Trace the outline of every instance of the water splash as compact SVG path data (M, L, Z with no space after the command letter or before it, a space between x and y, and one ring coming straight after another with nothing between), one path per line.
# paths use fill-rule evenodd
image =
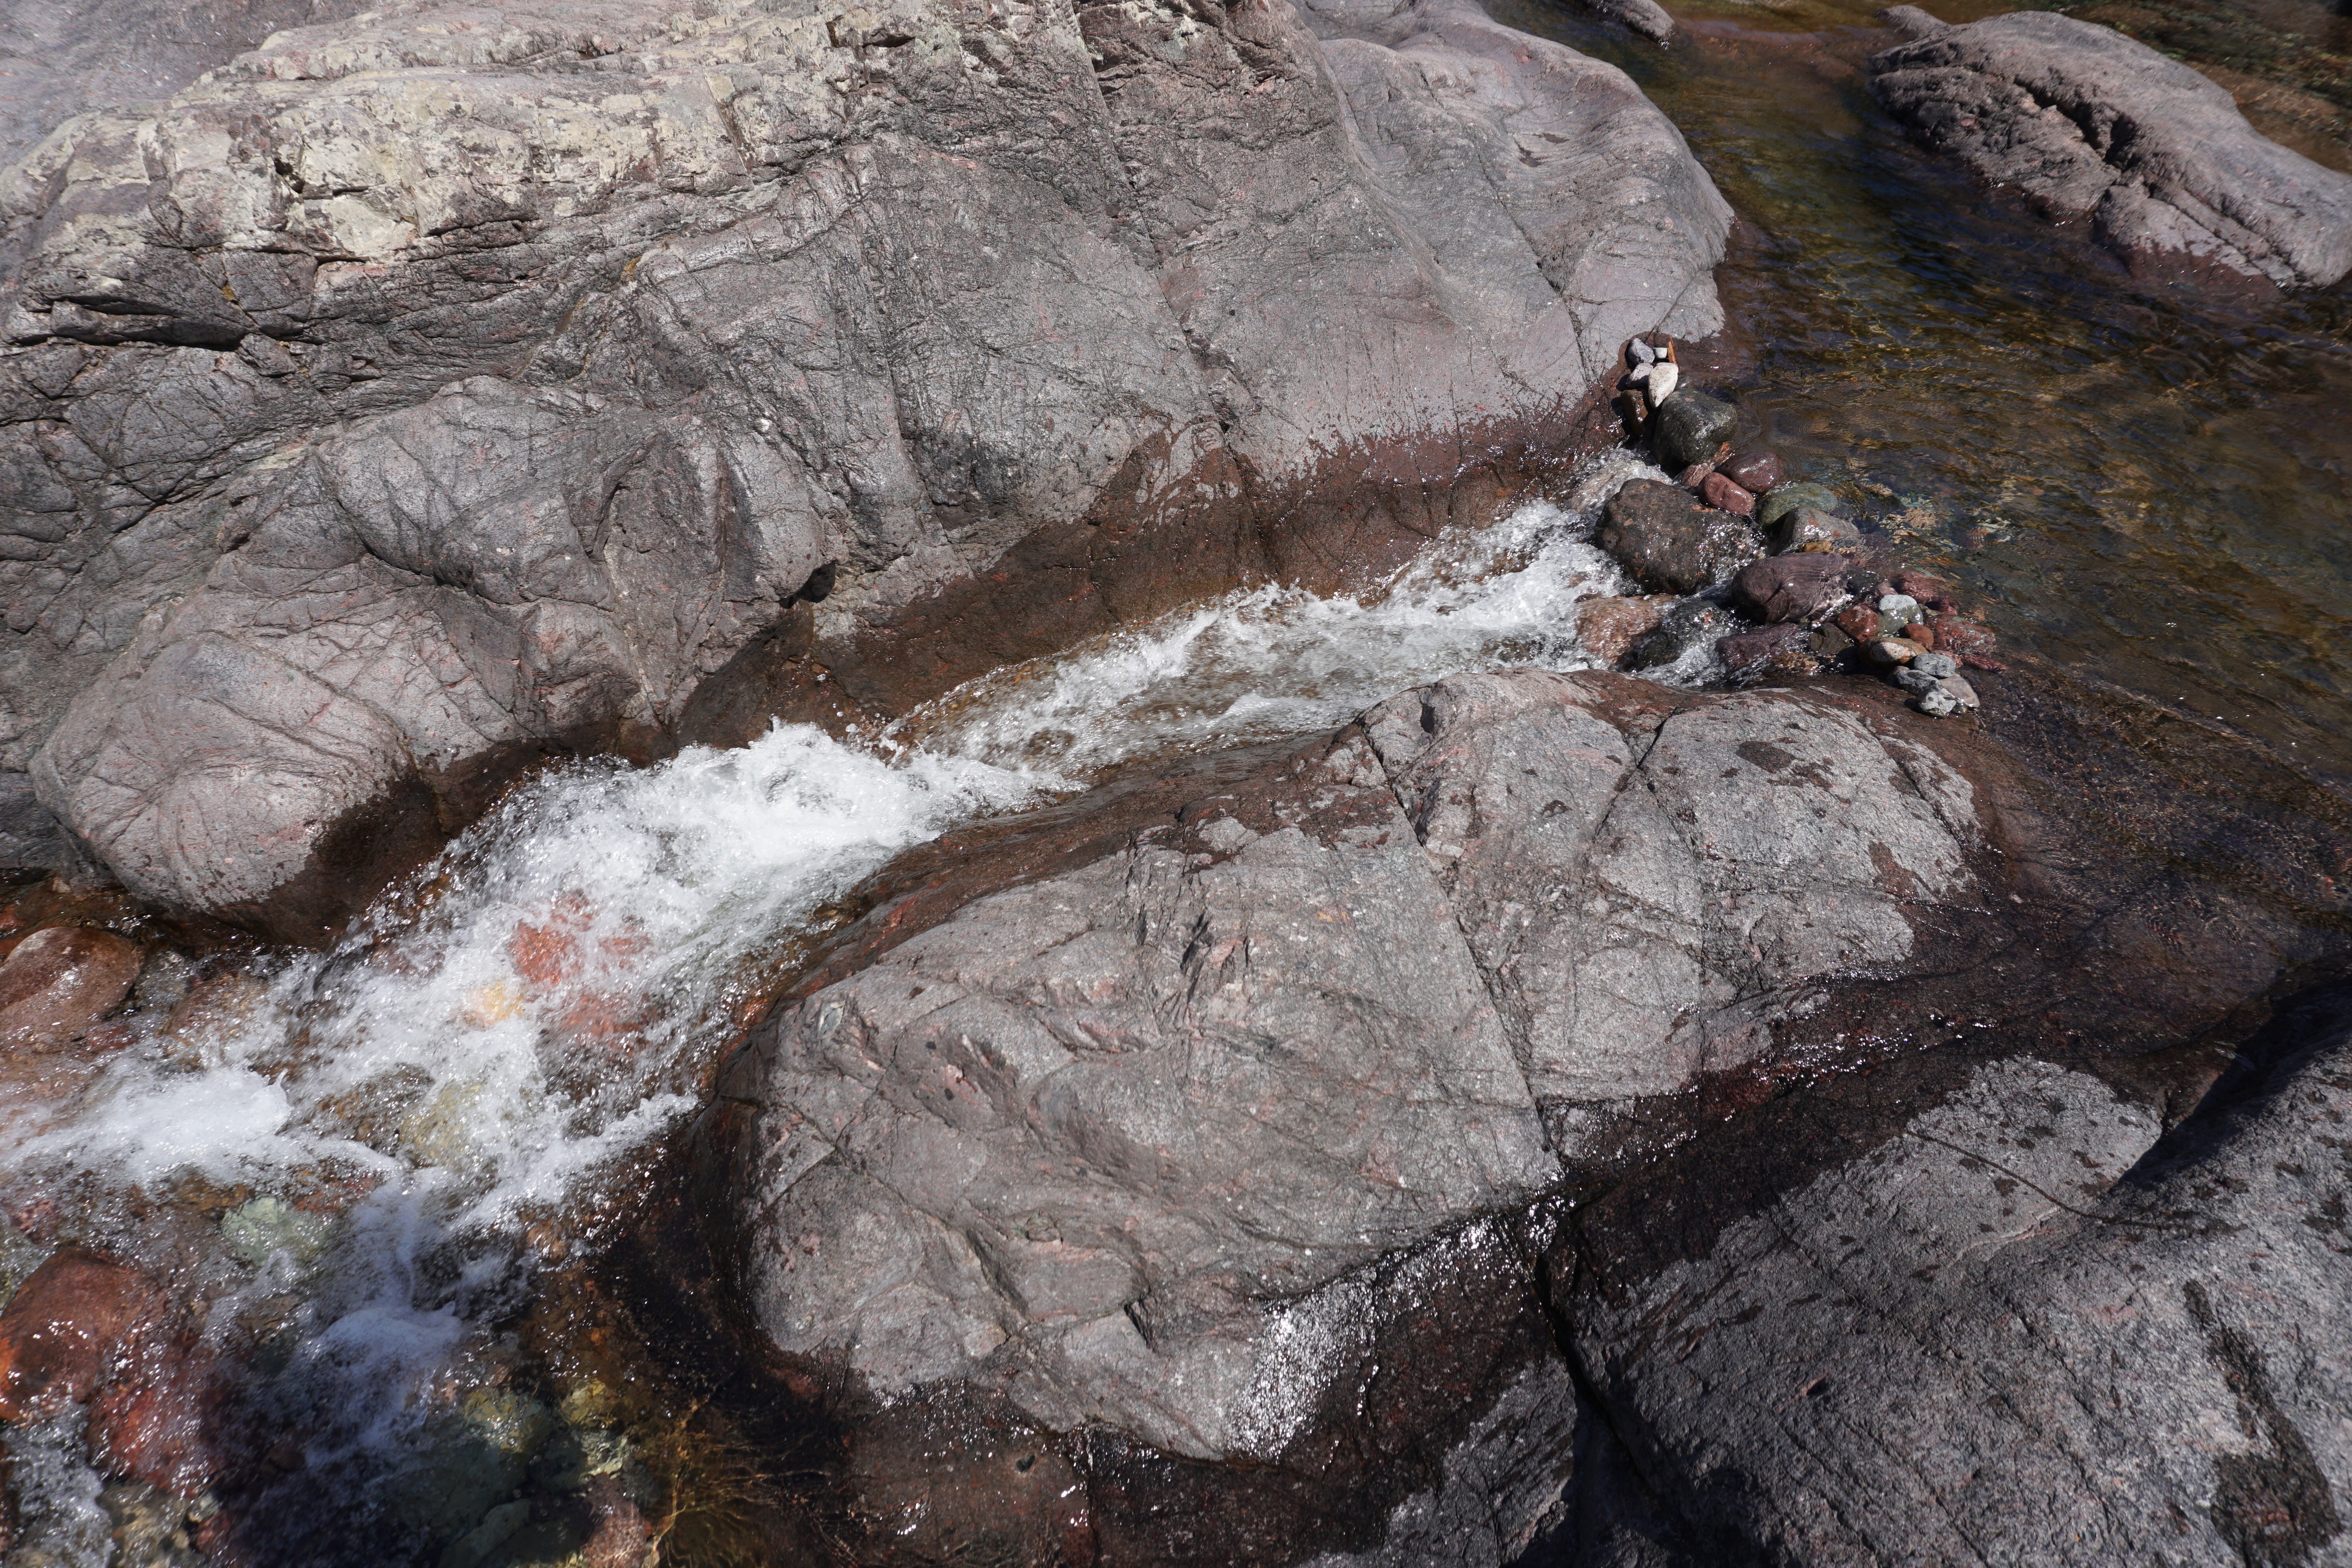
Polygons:
M268 1398L316 1468L427 1445L478 1366L485 1323L522 1304L539 1253L580 1243L583 1212L699 1103L700 1079L767 956L898 852L962 822L1063 796L1129 759L1327 729L1394 692L1459 670L1508 664L1590 665L1573 632L1579 604L1628 586L1588 537L1601 502L1626 479L1656 473L1622 452L1597 459L1561 504L1531 502L1489 530L1447 538L1418 562L1354 596L1258 587L971 682L876 736L838 741L810 727L785 727L739 750L690 749L660 766L574 765L520 791L368 915L333 953L278 956L268 974L219 976L180 1023L115 1054L79 1098L5 1125L9 1184L79 1182L124 1196L188 1182L260 1194L224 1218L224 1255L250 1267L215 1290L211 1337L225 1343L265 1320L285 1353Z

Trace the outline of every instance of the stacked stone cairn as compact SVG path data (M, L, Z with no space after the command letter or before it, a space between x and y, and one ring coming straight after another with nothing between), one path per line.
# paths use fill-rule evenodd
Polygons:
M1658 348L1638 338L1629 344L1618 407L1633 439L1644 443L1675 483L1629 480L1605 507L1595 537L1648 594L1589 602L1580 612L1579 634L1593 655L1618 668L1650 672L1676 664L1711 643L1729 679L1740 685L1834 669L1881 676L1907 692L1919 713L1944 718L1976 709L1980 699L1962 670L1999 671L1991 632L1963 614L1942 582L1896 563L1846 517L1839 496L1820 483L1784 481L1778 455L1762 448L1734 452L1735 409L1684 383L1672 340Z

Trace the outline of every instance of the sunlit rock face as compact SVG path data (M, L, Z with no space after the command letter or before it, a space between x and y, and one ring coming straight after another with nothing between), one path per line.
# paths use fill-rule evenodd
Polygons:
M1774 1022L1807 1009L1833 977L1897 969L1914 956L1913 920L1970 890L1979 827L1973 787L1945 761L1837 706L1790 692L1691 696L1612 676L1523 672L1454 678L1394 699L1275 772L1138 828L1114 853L987 895L778 1017L760 1036L749 1093L760 1105L744 1194L760 1319L784 1350L846 1363L885 1394L953 1378L995 1383L1051 1426L1102 1422L1192 1457L1276 1456L1354 1347L1352 1270L1536 1197L1581 1155L1593 1117L1769 1052Z
M769 716L886 713L986 668L1265 571L1326 576L1399 550L1555 459L1587 392L1633 331L1708 332L1728 212L1674 129L1615 68L1496 26L1458 0L1325 17L1272 6L908 3L878 9L609 2L388 10L278 35L158 107L72 120L0 177L0 256L13 277L0 360L0 848L14 863L58 863L71 836L143 896L313 935L386 868L468 814L531 754L755 734Z

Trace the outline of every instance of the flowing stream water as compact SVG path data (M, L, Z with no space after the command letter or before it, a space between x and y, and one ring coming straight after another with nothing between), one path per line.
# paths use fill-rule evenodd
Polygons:
M541 1448L561 1427L582 1465L625 1463L590 1406L507 1393L501 1326L525 1307L542 1269L600 1245L599 1221L701 1100L716 1043L819 913L901 852L962 823L1058 800L1133 759L1316 732L1397 691L1453 671L1516 663L1577 668L1576 604L1627 586L1585 538L1600 496L1642 467L1624 454L1601 459L1573 493L1441 547L1360 599L1255 588L968 685L879 734L837 739L793 727L734 752L693 750L652 768L575 766L520 790L327 955L281 955L204 981L197 1020L114 1052L71 1097L0 1104L10 1211L69 1211L75 1232L137 1255L195 1258L182 1286L211 1301L206 1339L253 1362L256 1406L299 1437L301 1472L350 1478L322 1531L425 1542L458 1538L507 1482L498 1454ZM1723 292L1748 353L1731 392L1795 476L1832 481L1917 561L1948 571L2008 641L2092 678L2225 725L2324 779L2352 779L2347 603L2352 603L2352 299L2342 287L2305 298L2210 301L2145 287L1914 149L1870 107L1857 62L1889 39L1843 0L1693 7L1689 40L1663 52L1549 7L1500 0L1501 18L1623 64L1680 126L1745 221ZM55 1423L9 1434L20 1492L59 1563L105 1561L97 1480L74 1459L79 1429ZM216 1225L225 1246L191 1252L155 1214L163 1195ZM430 1461L436 1451L488 1456L477 1497Z
M1587 665L1573 632L1580 602L1631 587L1588 538L1601 501L1628 476L1661 476L1630 453L1596 458L1564 505L1534 501L1489 530L1451 538L1374 592L1332 599L1269 586L1249 590L971 682L874 736L835 739L809 726L784 727L736 751L694 748L659 766L577 765L518 791L410 883L389 893L331 953L287 955L215 977L211 1005L111 1054L77 1097L19 1103L4 1127L11 1201L71 1206L77 1232L146 1258L168 1249L133 1218L151 1195L219 1207L226 1250L198 1264L213 1348L266 1369L258 1413L300 1437L302 1474L343 1476L337 1533L365 1529L419 1542L457 1533L507 1489L492 1484L476 1500L435 1458L541 1442L553 1413L495 1392L508 1369L492 1327L525 1306L541 1264L596 1245L595 1222L698 1103L732 1015L818 913L904 850L961 823L1064 798L1128 761L1327 729L1388 695L1454 671L1509 664ZM12 1437L18 1469L38 1477L58 1530L100 1528L95 1479L77 1488L78 1427L60 1425Z

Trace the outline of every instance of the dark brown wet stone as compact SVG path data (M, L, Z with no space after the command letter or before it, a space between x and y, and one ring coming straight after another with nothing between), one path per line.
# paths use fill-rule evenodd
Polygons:
M144 956L139 944L111 932L86 927L51 926L21 940L0 966L0 1047L59 1047L84 1034L122 1003L138 976Z
M1762 553L1762 543L1752 524L1743 517L1705 506L1685 489L1652 481L1633 480L1622 486L1606 506L1595 537L1597 543L1617 559L1640 584L1654 591L1691 594L1707 587Z
M1738 603L1770 622L1811 622L1843 601L1847 596L1843 580L1851 562L1846 556L1828 553L1803 553L1774 557L1748 564L1733 580L1732 590Z
M1761 495L1780 484L1781 476L1780 465L1777 455L1769 450L1759 449L1738 454L1720 466L1719 472L1756 495Z

